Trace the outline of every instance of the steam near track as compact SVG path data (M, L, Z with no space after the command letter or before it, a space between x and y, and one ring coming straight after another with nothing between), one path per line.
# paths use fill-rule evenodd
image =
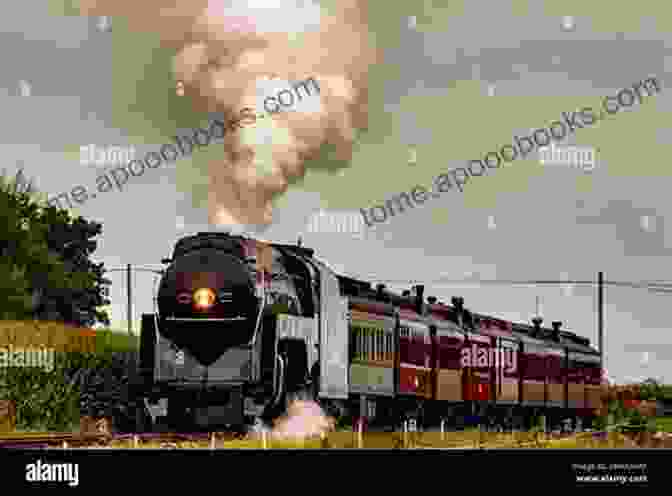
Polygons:
M199 111L222 112L232 120L246 107L254 109L254 115L265 113L262 104L264 97L311 77L320 84L320 93L316 100L253 122L226 136L221 159L210 164L209 218L212 224L220 226L269 225L273 219L273 200L287 189L290 180L304 176L310 160L317 157L322 146L328 143L335 147L337 160L351 160L356 128L367 128L368 68L379 58L369 39L366 1L362 0L340 0L331 2L262 0L233 1L217 0L81 0L84 15L127 16L131 29L158 32L164 44L176 50L173 67L178 93L190 98Z
M334 429L334 419L327 417L318 404L312 401L297 400L291 403L288 409L286 416L282 417L276 424L272 432L273 435L282 438L310 438L320 436Z

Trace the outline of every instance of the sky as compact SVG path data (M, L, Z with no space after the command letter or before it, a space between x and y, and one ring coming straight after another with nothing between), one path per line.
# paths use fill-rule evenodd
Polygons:
M369 125L346 168L311 171L278 200L274 224L260 236L278 242L294 242L299 238L338 270L401 290L415 282L426 282L427 294L449 302L452 295L464 296L466 308L516 321L530 321L539 296L544 321L562 320L564 327L597 343L596 288L576 286L544 288L435 283L439 280L510 279L594 280L601 269L609 281L672 280L672 268L668 264L672 246L667 220L672 217L670 161L672 93L672 16L662 14L671 7L663 0L615 8L612 3L474 0L461 2L370 2L370 29L385 58L371 70ZM0 95L3 168L11 173L21 166L50 197L79 185L94 185L97 177L115 164L80 164L80 145L135 147L136 157L157 150L176 132L185 133L214 116L190 113L189 104L175 95L166 55L150 33L130 33L120 17L103 27L99 19L67 15L66 1L16 0L0 19ZM204 166L220 149L213 145L191 157L132 178L122 190L107 192L72 211L103 224L103 234L93 258L114 269L130 264L158 269L179 237L208 229ZM536 153L468 183L463 193L453 191L370 228L363 227L358 213L416 185L430 185L434 177L494 150L583 106L598 107L601 99L654 74L661 81L662 91L594 126L579 130L565 142L596 150L597 165L591 174L569 166L540 164ZM656 377L672 383L672 337L666 315L671 296L608 286L605 301L606 367L617 381ZM134 274L134 331L138 333L141 314L152 311L153 273ZM111 273L112 327L126 329L125 274ZM323 220L328 216L345 221L341 230ZM319 224L310 220L321 208L326 214Z

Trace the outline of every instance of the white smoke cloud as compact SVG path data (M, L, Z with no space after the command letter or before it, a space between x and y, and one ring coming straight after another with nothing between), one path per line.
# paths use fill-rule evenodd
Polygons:
M362 0L339 0L329 7L310 1L250 0L242 1L210 0L145 0L141 2L126 0L81 0L85 15L121 15L128 18L131 29L158 32L164 44L176 51L173 67L177 93L191 99L197 110L222 112L232 121L245 108L252 108L254 115L264 114L263 99L295 83L312 77L320 86L318 99L302 101L291 110L264 117L228 134L224 140L221 160L210 164L209 223L219 226L246 225L269 225L273 218L273 200L287 189L289 182L304 175L309 160L317 157L324 144L334 145L337 160L349 163L357 130L368 127L368 70L378 56L369 39L366 2Z

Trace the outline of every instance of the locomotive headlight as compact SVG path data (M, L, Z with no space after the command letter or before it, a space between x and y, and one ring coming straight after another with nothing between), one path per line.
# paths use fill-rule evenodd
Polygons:
M209 308L214 305L216 296L214 292L210 289L202 288L195 291L193 297L195 306L200 309L204 310Z

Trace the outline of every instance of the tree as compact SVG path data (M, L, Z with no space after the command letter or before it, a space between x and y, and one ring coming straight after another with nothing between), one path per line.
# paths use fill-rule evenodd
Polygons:
M643 400L657 400L661 396L662 390L662 386L659 381L653 378L646 378L640 385L640 398Z
M103 263L94 263L89 258L98 246L94 238L102 233L102 224L88 221L81 217L71 218L67 211L49 207L42 212L41 219L42 225L47 226L45 237L49 251L63 260L68 276L64 285L43 284L41 303L37 309L39 313L44 314L56 312L66 322L81 326L91 326L97 322L109 325L108 315L97 308L110 303L103 295L103 288L111 282L104 278Z
M30 226L35 223L36 217L35 209L31 207L30 196L30 187L26 188L22 170L20 170L14 179L9 179L4 172L0 179L0 319L18 319L26 317L32 311L33 303L29 273L32 267L31 263L38 263L39 267L44 267L44 263L37 262L47 262L46 244L39 242Z
M97 308L110 303L102 295L104 286L111 282L103 278L103 265L92 262L89 257L96 250L97 242L91 239L102 233L102 225L80 217L73 219L67 211L47 204L45 199L26 179L20 169L15 178L9 181L4 174L0 182L0 301L0 318L7 319L35 318L60 321L80 326L90 326L97 322L109 325L108 316Z

